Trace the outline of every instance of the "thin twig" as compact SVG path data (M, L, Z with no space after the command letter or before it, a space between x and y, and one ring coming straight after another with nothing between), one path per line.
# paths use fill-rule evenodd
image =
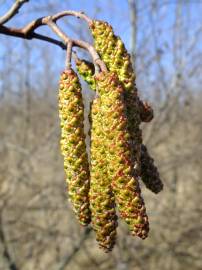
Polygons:
M56 14L53 16L52 17L53 21L55 21L55 22L59 19L66 16L74 16L80 19L86 20L85 21L88 23L89 27L92 23L92 19L89 17L83 12L72 11L68 10L69 11L64 11Z
M42 17L38 19L31 22L23 29L24 33L28 34L33 31L40 26L45 25L50 18L51 18L52 21L55 22L59 19L66 16L74 16L81 19L85 20L89 26L92 24L92 19L90 19L86 14L85 16L84 12L70 11L67 10L67 11L60 12L56 14L55 15Z
M83 244L84 244L90 234L92 230L90 228L86 228L83 235L80 240L79 242L74 248L71 254L68 255L61 264L58 269L59 270L64 270L66 267L72 260L78 252Z
M73 46L79 47L84 49L88 51L90 54L92 58L94 63L98 65L102 71L106 71L107 69L105 64L100 58L94 47L90 44L82 40L72 39L71 39L57 26L56 21L60 18L70 15L78 17L84 19L90 24L92 20L82 12L70 11L65 11L52 16L50 16L42 17L38 19L33 21L24 27L22 28L13 28L0 25L0 33L7 35L14 36L26 39L32 39L34 38L50 42L55 44L58 45L64 49L63 43L59 43L58 41L42 35L38 34L37 35L34 31L41 26L46 25L47 25L61 38L63 42L67 45L70 40L71 40Z
M7 22L19 12L19 10L22 6L23 5L30 0L16 0L9 10L8 9L7 13L0 17L0 23L1 25L6 23Z
M107 70L106 66L102 60L100 58L94 47L90 44L82 40L72 39L71 39L60 29L56 23L52 21L52 17L49 17L46 22L46 23L67 45L70 40L72 43L72 47L75 46L85 49L89 52L92 58L94 63L95 63L99 66L102 71L106 71Z
M67 45L66 60L66 61L65 65L66 69L70 69L71 68L71 64L72 52L72 44L73 46L72 41L69 41Z
M74 50L72 53L73 60L74 58L75 63L79 62L80 60L76 52Z
M2 216L0 216L0 241L3 246L3 256L6 260L8 264L9 270L19 270L19 269L14 260L13 260L8 247L5 235L3 228L3 225Z

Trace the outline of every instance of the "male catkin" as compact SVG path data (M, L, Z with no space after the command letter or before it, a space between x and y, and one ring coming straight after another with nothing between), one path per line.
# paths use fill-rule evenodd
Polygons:
M77 59L76 63L76 67L78 71L78 72L84 80L89 85L92 90L96 90L96 85L95 81L94 76L95 69L93 63L89 62L89 61L82 59Z
M141 177L146 187L155 193L159 193L163 188L163 184L160 178L160 176L157 168L154 164L154 160L153 159L149 154L147 149L145 145L142 145L141 148Z
M133 235L137 235L143 239L147 237L149 229L148 217L147 217L143 199L142 198L140 192L139 184L137 179L134 175L134 169L132 160L131 145L131 138L128 132L128 121L126 116L125 105L123 98L124 89L120 83L116 74L111 72L103 72L95 76L98 91L100 95L102 118L104 119L103 128L106 140L107 147L106 156L108 162L107 167L108 173L111 178L111 182L115 195L115 199L121 216L127 223Z
M111 180L108 174L107 167L107 157L106 159L107 152L106 137L103 131L103 124L105 124L105 115L102 114L100 99L96 98L93 102L91 110L92 129L91 130L91 175L90 198L90 206L92 214L92 226L96 233L96 238L99 243L100 247L106 251L110 251L113 247L115 243L116 237L117 218L115 208L115 200L111 185Z
M137 175L140 174L140 157L142 138L142 134L139 126L141 122L140 113L140 104L135 85L135 76L129 54L126 49L121 39L115 35L112 28L108 23L101 21L93 21L91 26L92 34L94 38L95 47L102 59L105 63L109 70L116 73L120 82L121 82L124 90L124 98L126 106L126 111L129 122L128 127L132 142L133 160L135 171L133 172Z
M68 186L69 196L73 206L74 211L79 220L82 225L87 225L90 221L91 218L89 206L89 199L88 195L90 184L90 176L88 160L85 143L84 126L84 108L82 100L81 86L77 74L71 69L70 69L63 72L60 79L59 98L59 115L61 123L61 151L64 157L64 167L66 175L66 179Z

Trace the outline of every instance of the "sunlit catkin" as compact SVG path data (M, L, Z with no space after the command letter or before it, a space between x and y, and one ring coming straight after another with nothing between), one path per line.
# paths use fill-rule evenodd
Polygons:
M124 98L126 106L126 112L128 119L128 127L132 142L131 146L132 146L133 161L136 175L140 173L140 151L142 140L142 134L139 126L141 122L140 107L140 103L139 98L137 94L137 89L135 86L135 75L130 58L130 56L125 47L121 39L115 35L111 26L106 22L94 20L92 24L91 28L94 39L95 47L102 59L105 63L109 70L116 73L119 79L122 84L124 91Z
M115 200L121 216L127 223L132 234L140 237L143 239L147 237L149 229L148 219L143 199L142 199L138 181L134 174L134 169L131 154L131 137L128 131L128 120L126 116L125 105L123 98L124 89L120 83L116 74L111 72L103 72L95 76L96 83L100 98L101 103L102 119L104 119L103 125L103 129L105 136L105 142L107 146L106 150L107 168L108 173L111 178L111 182L115 196Z
M89 182L90 177L88 159L86 151L84 128L84 108L82 99L81 86L76 73L71 68L63 72L60 79L59 96L59 115L61 123L61 151L64 157L64 167L66 175L66 179L68 186L69 198L72 203L75 214L82 225L87 225L90 221L90 217L89 200L88 196L90 183Z
M106 252L111 250L115 244L116 236L117 218L115 210L115 200L111 185L111 180L108 174L107 167L107 160L106 156L107 152L106 143L106 138L104 133L102 124L105 124L105 115L102 115L100 100L98 97L93 102L91 109L91 119L92 123L91 136L91 174L90 197L90 206L92 214L92 226L96 233L96 238L98 242L100 247L104 249Z
M89 86L92 90L96 90L96 86L94 77L94 73L95 71L93 63L89 62L89 61L82 59L77 59L76 63L76 67L78 71L78 72L84 80Z

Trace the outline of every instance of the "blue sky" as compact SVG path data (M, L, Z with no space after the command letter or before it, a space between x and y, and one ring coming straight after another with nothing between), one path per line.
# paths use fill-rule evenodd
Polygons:
M138 15L137 52L137 71L139 75L139 82L142 88L148 88L160 75L158 61L148 66L148 70L141 71L141 61L146 61L145 65L151 61L151 59L156 57L156 50L160 51L161 63L166 71L165 77L167 81L175 68L173 48L175 44L174 40L180 40L181 35L185 42L177 49L178 59L182 58L185 66L184 72L193 61L197 61L202 54L202 37L200 32L194 50L188 54L187 51L199 28L202 24L202 0L184 0L183 5L181 19L184 26L176 35L173 31L173 26L175 23L176 8L179 1L175 0L158 0L154 1L148 0L141 1L136 1L138 4ZM105 20L112 24L117 35L121 36L125 43L127 48L130 49L130 30L129 9L127 0L70 0L66 1L52 0L31 0L29 4L25 4L21 11L14 19L8 23L12 26L23 26L28 22L38 17L50 14L47 10L47 3L53 3L51 14L66 9L82 10L90 16L94 18ZM44 58L42 48L47 48L47 53L56 60L53 59L54 63L54 68L59 71L63 68L64 53L60 51L60 49L48 44L36 41L29 41L28 46L32 49L29 55L31 63L33 64L33 74L42 72L43 68L43 64L40 59ZM0 68L4 65L5 61L4 56L8 49L11 51L10 60L13 65L13 74L17 69L21 69L25 62L25 53L24 48L26 41L8 37L0 36ZM82 25L76 18L64 18L62 25L69 35L74 37L75 33L70 30L69 23ZM1 15L14 2L11 0L4 1L0 0L0 11ZM151 8L153 2L159 7L158 12L151 13ZM45 28L41 28L40 31L55 36ZM84 26L82 32L86 34L87 28ZM37 67L37 72L35 66L36 62L39 63Z

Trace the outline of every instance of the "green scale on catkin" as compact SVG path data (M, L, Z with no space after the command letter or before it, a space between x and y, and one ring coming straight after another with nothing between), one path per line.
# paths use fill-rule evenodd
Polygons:
M89 85L92 90L96 90L96 86L94 76L95 69L93 63L90 62L86 60L82 59L77 59L76 63L76 67L78 71L78 72L84 80Z
M142 172L141 177L146 187L155 193L159 193L163 188L163 184L160 178L160 176L157 168L154 164L154 160L153 159L149 154L147 149L145 145L142 145L141 148L141 170Z
M106 139L104 135L102 125L102 121L105 122L102 116L100 106L100 101L97 97L93 102L91 109L91 119L92 123L91 136L91 181L89 197L90 197L90 207L92 215L92 226L96 233L96 239L98 242L100 247L107 252L111 250L115 244L116 236L117 218L115 208L115 200L114 195L112 191L111 182L107 171L106 148Z
M131 137L128 131L128 121L126 116L125 105L123 98L123 94L124 90L118 79L117 74L109 72L102 72L96 76L97 89L100 95L102 116L103 121L103 130L105 135L107 148L106 154L107 162L107 169L108 173L111 178L111 182L115 196L115 200L121 216L127 223L132 234L140 237L143 239L147 237L149 229L149 225L144 202L141 196L141 192L139 186L138 179L134 176L134 172L131 149Z
M84 108L82 99L81 86L77 75L71 68L63 72L60 79L59 98L59 115L61 123L61 151L64 157L64 167L66 175L66 179L68 186L69 198L72 203L74 211L79 221L83 225L87 225L90 221L90 217L89 200L88 196L90 184L89 180L90 178L88 159L86 151L84 128Z
M91 28L94 39L96 49L105 63L109 70L116 73L124 89L124 98L126 105L126 111L129 122L128 127L131 137L132 141L133 161L136 175L140 174L140 161L142 138L142 134L140 128L139 128L141 121L146 121L150 120L153 116L153 110L150 118L146 113L146 119L145 116L144 103L140 100L137 94L137 89L135 85L135 74L133 70L132 63L129 55L121 39L115 35L112 28L108 23L100 21L92 21Z

